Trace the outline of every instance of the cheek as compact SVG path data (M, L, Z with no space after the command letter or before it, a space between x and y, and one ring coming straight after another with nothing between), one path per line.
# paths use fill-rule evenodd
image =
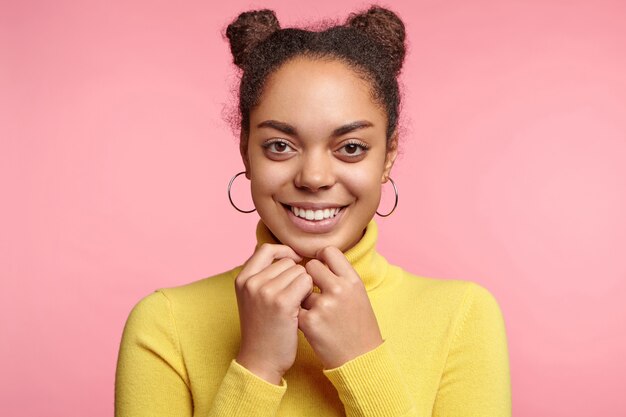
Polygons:
M261 175L254 175L254 173L251 177L251 191L253 198L255 201L259 198L274 194L276 190L279 185L275 176Z
M343 175L343 182L347 190L361 202L373 205L376 205L380 198L381 189L380 174L377 169L372 168L368 169L352 170Z
M285 166L281 167L281 169L276 169L276 167L271 167L263 163L257 163L251 167L251 189L253 198L256 204L257 199L265 198L278 193L289 181L291 177L290 170ZM267 174L271 171L271 175Z

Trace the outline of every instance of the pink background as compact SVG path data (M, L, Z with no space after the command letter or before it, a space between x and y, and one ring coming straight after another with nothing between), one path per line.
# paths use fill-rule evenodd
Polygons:
M0 414L8 416L111 416L113 411L113 388L117 351L124 322L133 304L156 288L183 284L221 272L243 262L252 249L257 215L234 212L226 197L227 181L241 168L236 139L224 118L236 103L231 92L236 82L228 49L219 32L241 11L262 7L274 8L284 27L330 17L342 18L368 3L336 0L299 3L285 0L260 2L66 1L3 1L0 10L0 177L3 200L1 211ZM508 330L514 416L617 416L626 414L625 375L626 271L626 3L622 1L447 1L387 2L405 19L410 47L402 79L405 88L403 152L392 173L400 192L399 208L390 218L378 220L381 231L379 249L389 260L420 276L476 281L487 288L498 298ZM240 206L250 205L248 183L240 177L235 185ZM386 188L380 210L388 210L393 194Z

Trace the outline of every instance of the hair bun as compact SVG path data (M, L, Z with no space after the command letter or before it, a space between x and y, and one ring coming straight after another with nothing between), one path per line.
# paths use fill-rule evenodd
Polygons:
M274 11L267 9L243 12L227 27L226 36L230 42L231 51L235 65L243 69L251 50L270 35L281 28Z
M388 51L390 59L390 65L396 74L400 73L404 60L406 47L405 46L405 28L403 22L395 13L388 9L377 6L372 6L367 10L362 12L350 14L345 24L361 31L362 31L380 44Z

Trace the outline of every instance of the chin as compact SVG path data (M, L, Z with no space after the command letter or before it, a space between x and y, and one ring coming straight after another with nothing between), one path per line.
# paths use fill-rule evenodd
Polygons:
M299 250L298 248L294 248L292 247L296 253L304 258L310 259L314 259L317 252L322 247L316 247L303 250Z
M337 237L332 238L328 237L316 236L317 237L312 237L300 239L285 239L287 245L291 247L297 254L303 257L312 259L315 258L317 251L330 246L338 248L343 252L345 252L347 248L347 243L341 239L337 239Z
M286 238L285 240L281 239L281 241L292 249L299 255L305 258L315 258L317 251L325 247L329 246L333 246L333 243L329 240L326 241L318 239L314 239L314 241L306 242L312 239L297 239L297 241L293 239Z

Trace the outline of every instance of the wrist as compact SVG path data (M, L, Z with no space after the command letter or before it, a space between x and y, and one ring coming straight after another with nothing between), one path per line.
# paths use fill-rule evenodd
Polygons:
M384 339L382 337L378 340L372 342L366 346L356 350L344 354L343 356L331 358L322 359L322 363L325 369L334 369L344 365L348 362L353 360L361 356L371 352L377 348L384 343Z
M237 363L245 368L249 371L257 376L262 379L275 385L280 385L283 375L283 373L273 370L268 367L250 360L242 356L237 356L235 359Z

